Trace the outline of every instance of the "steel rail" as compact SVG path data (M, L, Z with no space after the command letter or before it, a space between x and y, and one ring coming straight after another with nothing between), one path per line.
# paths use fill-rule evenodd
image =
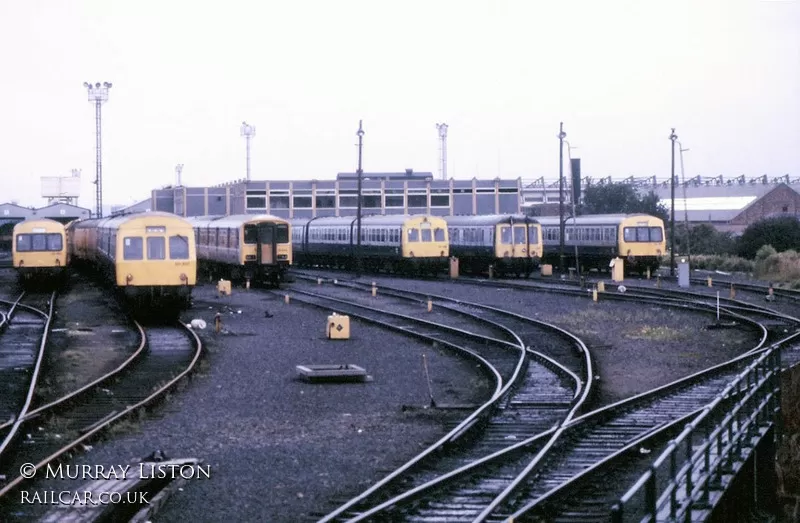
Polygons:
M32 401L40 372L54 311L56 294L54 291L49 299L49 309L47 313L29 306L24 306L29 310L44 317L45 321L43 327L42 335L37 353L36 360L32 372L28 389L25 400L15 420L8 433L0 445L0 456L1 456L15 436L23 422ZM13 322L13 314L26 293L22 293L10 309L8 314Z
M193 369L202 354L203 343L195 332L182 323L178 322L182 329L193 338L195 345L195 354L185 369L145 398L134 404L126 406L123 410L106 418L79 437L38 462L34 466L35 472L39 470L85 441L89 439L102 430L136 410L150 403L170 389ZM0 499L29 479L18 476L0 489Z

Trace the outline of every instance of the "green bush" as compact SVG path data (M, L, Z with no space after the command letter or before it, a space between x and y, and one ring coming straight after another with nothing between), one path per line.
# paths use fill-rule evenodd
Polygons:
M761 261L765 260L771 256L777 254L777 250L770 245L762 245L756 253L755 258L756 261Z
M776 251L781 252L800 245L800 221L792 216L780 216L760 220L747 227L738 241L738 254L743 257L751 259L755 257L759 249L763 246L771 245Z

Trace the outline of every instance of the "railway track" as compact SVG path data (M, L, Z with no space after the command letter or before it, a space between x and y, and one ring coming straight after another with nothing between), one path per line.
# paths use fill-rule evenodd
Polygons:
M54 308L56 294L52 293L45 304L47 310L42 310L33 306L22 304L25 292L13 301L0 300L6 309L2 316L2 326L3 332L0 336L0 420L5 422L0 429L0 457L9 445L17 433L32 403L33 395L39 376Z
M0 477L5 476L6 480L0 483L0 521L27 520L34 508L16 503L11 494L29 481L18 473L22 463L33 463L38 471L53 461L66 459L71 452L114 423L150 404L173 386L191 371L201 355L202 344L196 334L181 323L172 326L162 325L145 327L136 324L143 336L139 350L121 366L77 391L32 411L22 419L23 427L29 428L21 444L9 448L0 458ZM47 430L34 430L34 425L47 427ZM41 417L47 421L43 425Z
M446 473L505 448L512 442L526 439L531 435L547 433L574 415L574 411L584 402L589 389L585 388L578 377L547 356L525 348L523 340L518 340L519 353L527 362L515 380L505 380L502 387L489 400L443 438L420 455L347 504L340 511L358 511L380 502L394 493L425 484ZM302 300L319 306L385 325L432 340L443 340L441 332L433 333L426 330L433 326L426 320L404 316L381 309L376 313L376 307L350 303L337 296L330 296L294 288L294 292L302 295ZM469 317L471 321L489 324L497 328L502 325L494 318L475 315L463 310L453 310L449 313ZM525 464L523 459L514 463L507 463L505 472L498 469L486 474L485 481L501 481L508 471ZM436 327L449 333L449 342L455 350L453 328L440 324ZM425 332L409 331L409 320L425 327ZM486 355L485 350L474 346L470 350L481 350L481 357ZM387 299L383 296L379 301L385 308ZM486 356L487 363L493 364L493 360ZM543 438L539 438L540 444L547 443Z
M765 328L760 344L750 354L636 397L585 415L561 426L551 438L552 443L543 447L522 473L509 482L506 489L487 503L485 499L486 488L472 478L476 471L495 460L503 460L506 454L519 453L519 446L511 447L496 454L492 460L478 462L428 483L422 488L412 489L364 512L338 512L338 520L359 521L363 520L444 521L494 521L513 516L515 521L526 520L533 512L549 521L551 516L560 521L591 521L608 518L609 509L619 489L602 480L609 475L632 478L641 472L642 458L636 452L644 445L657 449L669 434L674 434L681 425L699 414L706 405L714 400L737 375L739 370L754 360L762 351L767 338ZM573 495L582 486L592 485L577 502ZM721 309L725 315L746 320L733 310ZM692 307L709 312L709 303L695 303ZM749 311L765 315L764 309L756 307ZM747 312L747 307L743 305L737 310ZM564 494L567 490L569 502L565 503ZM664 300L663 296L646 298Z

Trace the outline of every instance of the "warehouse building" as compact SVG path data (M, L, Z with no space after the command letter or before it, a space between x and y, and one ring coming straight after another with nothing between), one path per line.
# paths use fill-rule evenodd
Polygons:
M336 180L274 181L237 181L212 187L168 187L152 191L151 209L186 216L242 214L270 214L286 218L308 218L320 216L347 216L356 214L358 201L358 181L356 173L339 173ZM362 173L362 214L428 214L432 215L514 213L521 213L521 180L502 180L498 178L489 180L435 180L430 172L417 173L409 169L401 173Z

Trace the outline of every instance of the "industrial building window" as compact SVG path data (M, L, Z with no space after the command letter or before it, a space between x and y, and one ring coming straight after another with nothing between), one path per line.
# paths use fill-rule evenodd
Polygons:
M401 195L385 195L385 206L388 208L392 207L393 208L404 208L404 197L401 193Z
M450 207L450 194L441 195L431 194L431 207Z
M408 197L408 207L427 207L427 199L428 201L427 195L409 194Z
M169 238L170 259L177 260L184 260L189 258L189 244L188 237L179 235L176 235Z
M295 209L300 208L304 209L312 207L312 198L309 196L293 196L293 206Z
M363 195L362 198L363 198L362 205L365 208L381 208L381 195Z
M335 194L335 190L316 190L316 208L320 209L321 208L333 209L336 205Z
M289 196L274 196L270 195L269 199L270 209L289 209Z
M143 260L143 241L141 237L125 237L123 243L123 259L128 260Z
M266 196L247 196L247 209L266 209Z

